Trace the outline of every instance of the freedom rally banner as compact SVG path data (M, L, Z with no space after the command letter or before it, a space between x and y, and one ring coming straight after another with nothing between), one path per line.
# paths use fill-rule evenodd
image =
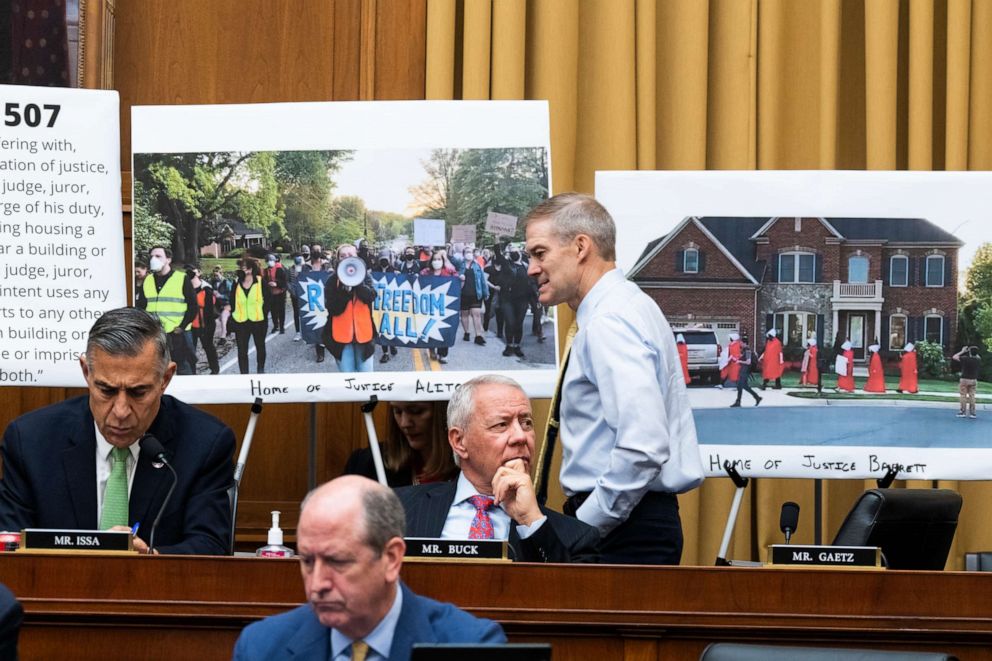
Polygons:
M413 348L427 348L450 347L455 344L459 318L459 303L462 283L458 276L417 276L391 273L371 272L376 297L372 309L373 322L379 333L377 341L380 345Z

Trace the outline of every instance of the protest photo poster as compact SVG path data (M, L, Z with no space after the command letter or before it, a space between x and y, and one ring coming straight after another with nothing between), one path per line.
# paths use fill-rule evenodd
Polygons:
M547 102L346 102L200 106L135 107L132 112L136 305L159 307L184 277L197 287L197 306L181 301L191 328L172 351L180 369L169 392L194 402L307 401L366 401L373 394L388 400L447 399L458 384L480 373L497 372L517 379L531 397L550 397L557 369L555 310L540 305L526 275L522 218L551 191ZM500 286L515 273L529 286ZM504 219L499 232L488 231L493 213ZM506 341L519 332L519 342Z
M104 311L125 305L126 291L122 221L118 92L21 86L0 86L5 119L0 127L0 259L3 263L3 276L0 280L0 386L85 386L78 358L85 350L88 330Z
M894 467L900 479L987 479L992 476L992 419L985 415L992 401L992 232L987 202L992 173L978 172L598 172L595 192L617 221L619 267L660 305L674 332L685 340L692 404L704 467L711 476L725 475L723 462L733 462L742 475L759 477L878 478ZM978 356L977 415L958 407L962 366L972 352ZM743 341L753 353L747 389L737 399Z

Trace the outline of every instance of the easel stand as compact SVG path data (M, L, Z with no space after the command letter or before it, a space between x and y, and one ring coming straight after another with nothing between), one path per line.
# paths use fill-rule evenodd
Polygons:
M726 559L731 536L733 532L745 490L749 482L749 479L741 476L730 461L725 461L723 466L728 475L736 486L736 490L729 514L720 548L715 563L718 566L728 566L732 563Z
M229 490L229 498L231 509L231 526L228 552L233 555L237 515L238 500L240 484L247 462L258 418L262 410L262 398L256 398L251 406L251 412L235 468L233 482Z
M361 409L364 416L369 446L372 455L378 481L384 486L389 486L387 482L383 461L372 414L378 403L378 399L376 395L372 395L367 403L361 404Z

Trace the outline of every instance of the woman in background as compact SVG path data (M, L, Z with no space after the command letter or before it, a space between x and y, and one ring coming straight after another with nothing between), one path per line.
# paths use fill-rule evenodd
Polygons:
M446 401L434 402L395 402L390 404L389 431L385 441L380 444L388 485L394 487L455 479L458 472L453 460L453 455L447 440L446 417ZM368 447L353 452L345 465L344 474L355 474L377 479L372 452Z
M248 355L250 342L255 341L257 373L264 373L266 358L265 340L267 327L266 316L268 311L263 296L261 276L261 270L256 260L245 258L243 270L238 270L234 296L234 309L228 324L233 323L237 348L239 369L241 374L249 373Z

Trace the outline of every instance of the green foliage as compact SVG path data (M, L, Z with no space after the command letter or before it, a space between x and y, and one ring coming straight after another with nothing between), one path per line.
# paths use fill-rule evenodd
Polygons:
M981 339L986 351L992 352L992 303L983 303L977 306L972 317L976 336ZM975 340L973 343L978 344Z
M429 161L424 164L427 180L410 190L422 209L422 216L445 219L447 227L454 225L475 225L482 242L487 212L492 211L511 215L521 218L538 203L548 197L547 163L545 150L538 148L503 148L495 149L434 150ZM524 234L519 226L514 240L521 240Z
M948 362L944 355L943 347L939 344L922 340L914 344L917 355L917 359L918 363L917 368L920 375L936 378L942 377L948 373Z
M992 243L983 243L978 249L968 270L965 280L967 289L970 296L983 303L992 303Z
M332 175L339 171L343 163L352 157L353 151L285 151L276 153L275 176L278 184L281 204L284 211L285 232L292 245L296 247L325 235L330 231L332 223L330 208L332 193L334 186Z
M244 248L239 247L233 249L225 254L224 258L232 259L236 259L240 258L244 256L245 252Z
M160 245L171 246L175 229L172 225L165 221L161 214L148 211L154 206L148 201L150 196L142 182L135 182L134 187L133 235L132 237L133 247L136 253L145 253L155 246Z

